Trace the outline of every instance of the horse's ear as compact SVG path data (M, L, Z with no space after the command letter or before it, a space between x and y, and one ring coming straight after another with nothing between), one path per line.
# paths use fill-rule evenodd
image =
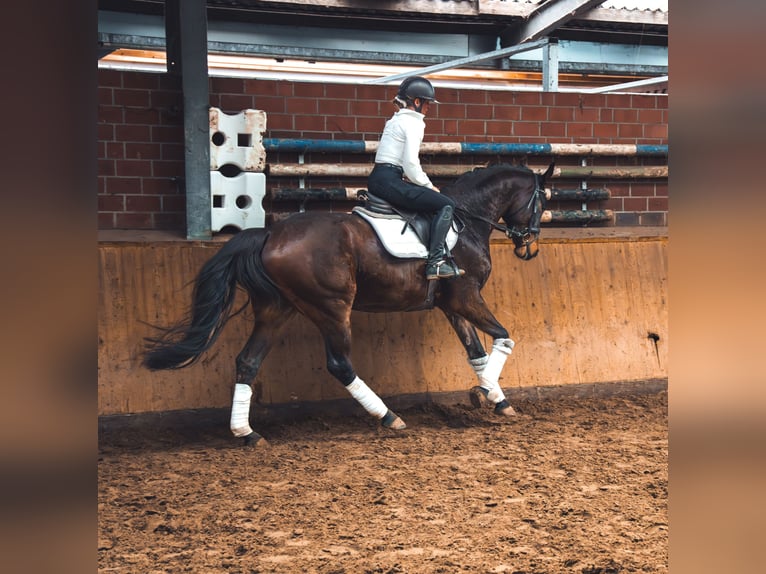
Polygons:
M549 166L543 175L543 181L547 181L551 176L553 173L555 165L555 162L551 162Z

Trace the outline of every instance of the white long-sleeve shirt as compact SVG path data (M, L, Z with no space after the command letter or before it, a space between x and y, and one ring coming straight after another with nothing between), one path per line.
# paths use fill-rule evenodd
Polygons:
M401 166L406 177L413 183L431 188L435 188L421 167L419 157L419 151L424 135L425 128L424 115L413 110L404 108L399 110L387 121L378 146L375 159L375 163L387 163Z

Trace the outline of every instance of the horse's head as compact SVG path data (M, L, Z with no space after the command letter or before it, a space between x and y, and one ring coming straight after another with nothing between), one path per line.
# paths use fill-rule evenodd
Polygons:
M553 173L554 163L551 164L543 175L534 174L533 180L526 190L519 193L519 197L501 217L507 227L506 234L514 242L514 252L516 256L524 260L529 260L537 256L539 249L538 242L540 231L540 225L547 198L544 187L545 181Z

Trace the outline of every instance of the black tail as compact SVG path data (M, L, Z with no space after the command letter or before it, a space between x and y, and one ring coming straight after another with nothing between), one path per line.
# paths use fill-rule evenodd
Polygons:
M268 235L263 229L240 231L230 240L209 260L205 263L195 279L192 305L187 319L173 327L163 329L164 333L159 338L147 338L146 352L142 364L150 370L183 368L196 362L204 351L213 346L228 320L244 309L247 305L232 313L238 282L245 286L251 298L257 290L270 297L279 296L262 269L260 255Z

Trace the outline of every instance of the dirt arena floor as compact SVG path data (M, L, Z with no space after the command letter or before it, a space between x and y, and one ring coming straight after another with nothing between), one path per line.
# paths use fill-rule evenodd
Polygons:
M225 428L102 431L99 441L98 572L142 573L282 573L367 574L476 572L530 574L544 573L613 574L627 572L668 572L667 478L668 474L667 392L596 399L559 398L514 403L519 415L512 419L498 419L489 410L475 409L468 403L449 407L432 404L399 412L410 428L399 433L379 428L367 417L313 416L296 421L274 421L258 428L270 443L266 448L245 449Z

